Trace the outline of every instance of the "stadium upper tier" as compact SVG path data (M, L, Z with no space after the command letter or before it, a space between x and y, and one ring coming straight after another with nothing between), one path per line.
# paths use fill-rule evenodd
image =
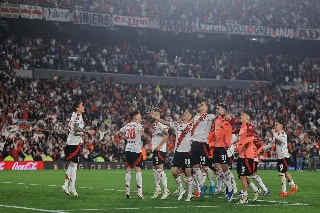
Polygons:
M120 0L71 0L67 1L63 0L10 0L7 2L50 7L55 7L71 9L76 9L100 12L112 14L147 17L153 17L157 18L161 17L180 18L193 21L224 23L227 21L234 21L243 24L272 25L276 25L319 28L320 20L320 2L317 0L302 1L298 0Z

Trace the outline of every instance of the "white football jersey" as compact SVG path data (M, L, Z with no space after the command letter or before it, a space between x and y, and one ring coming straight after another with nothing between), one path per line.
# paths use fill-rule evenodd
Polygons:
M127 145L126 143L125 151L133 152L137 153L141 153L141 148L142 150L143 143L141 139L141 131L145 129L144 128L142 124L134 122L130 122L120 129L119 131L124 134L127 140Z
M176 132L175 150L179 152L189 152L191 149L191 141L190 139L192 127L192 122L186 123L175 124L174 122L170 122L170 127L174 129Z
M75 136L74 125L77 124L78 124L79 127L83 129L84 127L84 122L82 116L83 115L77 115L76 111L75 113L74 111L73 113L70 120L68 125L69 133L67 140L67 144L70 145L78 145L78 144L83 142L82 139L82 135L79 131Z
M212 114L203 114L202 116L198 115L194 116L193 129L192 127L191 134L191 141L204 142L208 143L208 136L210 132L211 126L213 121L216 117L216 115Z
M275 143L276 145L276 147L277 159L288 158L290 157L289 150L288 152L287 138L287 134L283 131L279 132L281 133L276 133L273 135L273 139L271 143L264 147L267 148L271 148Z
M152 151L160 144L163 139L164 135L163 130L167 129L167 126L159 122L156 122L154 125L152 135ZM164 143L159 151L166 152L166 143Z

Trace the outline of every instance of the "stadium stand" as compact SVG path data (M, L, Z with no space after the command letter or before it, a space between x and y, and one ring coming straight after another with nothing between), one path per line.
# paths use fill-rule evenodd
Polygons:
M169 35L159 31L139 31L135 28L120 28L116 31L111 31L73 24L41 21L35 21L28 26L29 20L4 19L8 26L1 27L0 52L1 65L0 82L0 127L2 131L2 143L1 158L5 159L11 156L15 160L24 160L26 156L32 155L33 160L41 160L49 156L55 161L64 160L64 150L67 134L67 125L73 98L80 96L85 100L86 111L84 118L87 126L93 126L97 135L88 139L82 148L82 159L91 161L101 157L106 161L124 161L124 141L116 137L114 133L128 121L129 111L140 110L144 117L144 126L147 133L151 134L152 124L145 114L153 106L158 106L165 116L179 117L182 110L190 107L194 109L200 100L207 99L212 110L216 104L222 102L228 104L232 115L237 116L245 107L249 107L255 114L254 124L262 140L268 142L271 138L270 129L276 118L285 120L290 143L289 148L294 159L296 143L303 144L306 158L311 147L315 144L320 148L320 92L308 92L298 91L291 87L275 87L281 83L320 83L320 59L316 51L319 45L312 42L293 40L271 40L267 42L254 42L251 37L237 38L216 37L201 39L192 35ZM251 24L276 26L281 25L297 27L319 27L319 2L314 0L302 2L297 0L260 1L242 0L236 5L234 1L218 0L165 0L161 1L147 0L126 0L122 1L110 0L65 1L55 0L14 0L9 3L56 7L73 10L82 10L152 18L176 18L198 22ZM106 79L86 78L81 75L85 73L101 73L147 75L171 77L204 78L238 80L257 80L267 82L254 84L247 90L222 87L214 87L204 88L181 85L159 87L154 84L135 85ZM14 70L37 69L79 71L79 77L67 79L63 76L55 75L50 79L24 78L17 76ZM266 158L274 157L274 151L270 150L265 154ZM173 147L169 141L168 148L170 155ZM147 147L148 157L151 147Z

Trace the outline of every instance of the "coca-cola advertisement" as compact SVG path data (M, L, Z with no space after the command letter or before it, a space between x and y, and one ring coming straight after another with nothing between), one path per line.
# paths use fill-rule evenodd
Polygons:
M42 170L44 169L44 165L42 161L29 162L19 161L2 161L4 162L0 162L0 170Z

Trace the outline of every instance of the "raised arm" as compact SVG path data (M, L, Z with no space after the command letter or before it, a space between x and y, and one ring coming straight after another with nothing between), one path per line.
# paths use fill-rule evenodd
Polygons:
M92 135L96 132L93 130L85 130L84 128L80 128L78 123L74 123L74 129L75 135L79 135L79 133L88 133Z
M160 118L158 118L151 113L147 114L152 118L165 125L169 125L170 123L171 122Z

